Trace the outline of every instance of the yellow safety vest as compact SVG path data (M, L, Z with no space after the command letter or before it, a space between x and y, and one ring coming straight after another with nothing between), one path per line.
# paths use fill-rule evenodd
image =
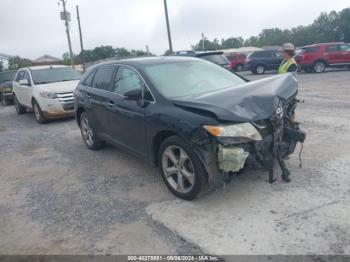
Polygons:
M280 66L278 72L280 73L278 74L283 74L288 72L288 68L293 64L295 64L297 66L296 60L295 62L294 58L290 58L290 59L286 61L284 59L282 62Z

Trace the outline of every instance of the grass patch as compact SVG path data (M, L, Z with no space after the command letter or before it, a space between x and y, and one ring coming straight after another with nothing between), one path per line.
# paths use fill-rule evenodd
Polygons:
M0 132L2 132L6 131L6 127L2 126L0 126Z

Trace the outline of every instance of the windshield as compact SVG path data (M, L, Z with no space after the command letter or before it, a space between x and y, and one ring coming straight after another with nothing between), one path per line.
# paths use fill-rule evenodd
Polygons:
M203 56L199 57L201 58L214 63L220 65L224 65L229 64L229 62L227 58L225 56L221 55L205 55L207 56Z
M204 61L180 61L182 62L177 62L162 64L150 65L146 65L145 70L146 73L152 82L161 94L167 98L186 97L191 97L227 88L232 88L245 82L244 80L227 70L214 64Z
M0 75L0 83L6 82L8 81L12 81L16 72L14 71L10 71L12 72L1 72Z
M78 80L79 76L72 68L68 67L60 67L56 68L51 68L32 70L32 77L35 84L41 84L57 82L74 80Z

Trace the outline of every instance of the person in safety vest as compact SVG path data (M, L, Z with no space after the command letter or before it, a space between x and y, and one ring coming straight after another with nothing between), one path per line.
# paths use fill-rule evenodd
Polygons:
M279 67L279 71L278 69L279 74L283 74L289 72L293 72L293 73L297 72L298 67L296 61L294 60L295 52L295 48L293 44L289 43L286 43L282 45L283 53L284 58Z

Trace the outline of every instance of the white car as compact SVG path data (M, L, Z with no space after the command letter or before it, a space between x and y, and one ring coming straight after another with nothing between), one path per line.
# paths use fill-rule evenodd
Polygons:
M43 66L36 66L24 68L18 70L13 81L13 92L15 107L18 114L23 114L29 109L34 111L36 119L39 123L44 123L49 119L66 117L70 116L74 116L74 101L73 92L79 81L79 75L71 67L60 65L47 65Z

